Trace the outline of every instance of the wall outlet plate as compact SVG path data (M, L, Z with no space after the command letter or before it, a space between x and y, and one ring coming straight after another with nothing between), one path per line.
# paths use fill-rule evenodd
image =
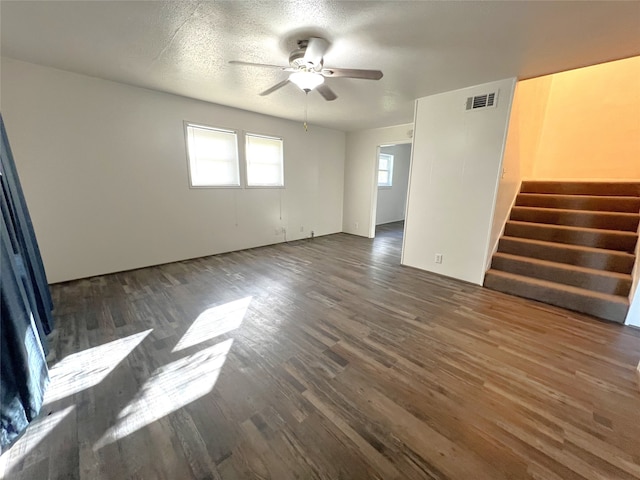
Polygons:
M443 260L443 254L438 253L436 254L435 255L435 263L440 264L442 264Z

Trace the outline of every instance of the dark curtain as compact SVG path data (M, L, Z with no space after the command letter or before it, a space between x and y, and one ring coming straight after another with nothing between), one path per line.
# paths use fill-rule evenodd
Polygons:
M9 145L3 120L0 115L1 156L0 171L2 224L0 230L0 298L1 303L0 338L0 446L3 450L12 443L41 409L45 389L48 382L48 373L45 356L47 351L46 335L53 330L52 302L46 277L35 235Z

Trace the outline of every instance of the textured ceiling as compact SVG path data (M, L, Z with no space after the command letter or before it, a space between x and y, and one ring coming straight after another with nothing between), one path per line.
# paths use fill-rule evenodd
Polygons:
M513 76L526 78L640 54L640 2L568 2L500 1L446 2L228 1L221 2L89 1L4 1L0 2L2 55L17 59L271 115L298 120L303 119L305 95L291 84L264 98L257 94L286 77L284 72L228 64L229 59L285 65L296 40L314 35L329 39L331 47L325 57L325 66L383 70L384 78L378 82L340 78L326 80L340 98L326 103L316 91L308 95L309 122L348 131L412 122L414 100L419 97Z

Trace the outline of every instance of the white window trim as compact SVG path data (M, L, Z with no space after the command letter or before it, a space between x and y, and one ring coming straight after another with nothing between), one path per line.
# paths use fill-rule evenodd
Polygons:
M389 182L385 184L378 183L377 185L379 189L389 189L393 188L393 181L394 159L394 155L390 154L383 153L379 153L378 164L377 175L381 171L380 166L380 157L384 156L390 158L391 168L383 170L389 172Z
M183 123L184 137L185 141L186 157L188 177L188 184L190 189L243 189L243 184L244 174L242 166L243 162L241 160L244 150L239 144L239 140L242 132L239 130L227 127L223 127L188 121L184 120ZM238 163L238 185L193 185L193 181L191 167L191 162L189 146L189 133L188 126L225 132L233 132L236 136L236 147L238 155L237 161Z
M249 189L285 189L286 181L285 183L286 171L285 167L284 140L283 136L260 133L252 131L243 131L242 154L244 158L243 164L244 188ZM249 185L248 178L248 158L246 152L246 148L247 136L251 136L272 139L276 139L282 141L282 185Z

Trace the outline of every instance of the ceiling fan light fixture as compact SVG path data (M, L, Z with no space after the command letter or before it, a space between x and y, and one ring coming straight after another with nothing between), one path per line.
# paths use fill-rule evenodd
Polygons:
M292 73L289 77L289 80L297 86L303 91L308 92L314 89L320 85L324 83L324 77L320 74L307 71L301 71Z

